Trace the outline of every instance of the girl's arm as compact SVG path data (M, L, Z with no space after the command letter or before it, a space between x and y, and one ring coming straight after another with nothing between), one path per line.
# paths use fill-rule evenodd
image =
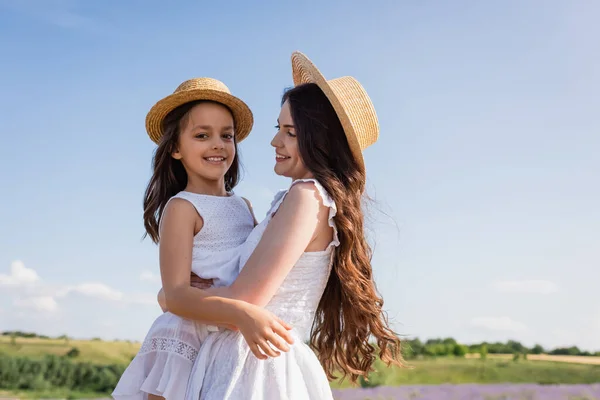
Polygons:
M253 218L254 224L254 226L257 226L258 224L258 222L255 216L252 205L249 200L245 199L247 198L242 197L242 198L246 203Z
M289 349L281 338L291 344L293 340L287 329L292 329L277 317L267 311L248 303L229 298L217 297L207 292L190 286L191 261L194 232L199 230L197 213L193 206L186 200L175 198L166 206L161 222L159 250L161 276L166 306L171 312L182 317L199 321L209 321L214 324L236 325L244 336L252 351L260 358L266 358L258 351L259 347L268 356L280 355L268 345L267 340L281 350L285 351Z

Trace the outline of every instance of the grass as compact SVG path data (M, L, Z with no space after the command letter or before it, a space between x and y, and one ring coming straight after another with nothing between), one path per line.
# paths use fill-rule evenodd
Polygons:
M600 357L592 356L577 356L559 355L537 354L528 354L527 359L531 361L542 361L563 362L570 363L587 364L600 365ZM498 359L512 359L514 355L508 354L488 354L487 358ZM472 354L467 354L467 358L480 358L480 353L474 353Z
M408 361L412 369L388 368L382 363L378 361L375 367L378 371L370 376L370 381L374 384L390 386L421 384L437 384L450 383L454 384L467 383L487 384L494 383L528 383L551 384L583 384L600 382L600 365L591 365L571 363L542 361L530 361L520 360L515 363L511 360L493 359L482 360L474 359L448 358L439 358L435 359L415 360ZM347 380L343 382L337 381L332 383L332 387L337 388L352 387Z
M140 344L118 341L80 340L75 340L28 338L16 338L15 344L11 344L11 338L6 336L0 336L0 353L6 354L12 356L25 356L31 358L40 358L48 354L61 356L65 354L75 347L81 352L76 358L77 361L88 362L96 364L128 364L132 358L139 350Z
M433 385L447 383L476 383L480 384L501 383L579 384L592 383L600 383L600 357L589 357L534 355L528 355L528 360L512 361L512 355L503 355L489 354L487 360L480 360L476 354L463 358L443 358L412 360L408 362L412 369L387 368L384 364L378 361L375 367L379 371L371 376L371 384L391 386L421 384ZM0 335L0 353L16 356L26 356L32 358L40 358L47 354L64 355L75 346L81 353L73 360L100 364L128 364L139 348L140 344L121 341L77 340L26 338L16 338L14 345L9 337ZM17 398L32 399L51 398L74 399L109 398L109 396L90 393L73 393L62 390L40 392L0 392L0 398ZM352 387L348 380L342 382L338 380L332 383L332 388L343 388Z
M384 386L413 385L434 385L448 383L454 384L469 383L483 384L504 383L572 384L600 383L600 365L542 361L530 361L520 360L516 362L509 360L491 358L486 360L457 358L437 358L435 359L412 360L408 362L413 369L388 368L382 363L378 361L376 365L377 373L371 376L371 382ZM110 398L106 395L83 393L73 393L58 390L51 392L0 392L0 397L13 395L22 398L30 399L53 398L70 398L75 399ZM331 383L332 388L336 389L352 387L348 380L343 382L337 381Z
M104 399L111 400L110 395L101 395L91 392L70 392L60 389L50 390L34 392L35 391L6 391L0 390L0 400L8 399L6 400L21 399L69 399L67 400L76 399Z

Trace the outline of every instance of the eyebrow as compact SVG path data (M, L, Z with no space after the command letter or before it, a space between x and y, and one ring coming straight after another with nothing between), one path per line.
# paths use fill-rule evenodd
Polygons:
M287 125L281 125L285 128L294 128L294 127L293 125L289 125L285 124ZM277 119L277 123L279 124L279 119Z
M198 129L211 130L213 129L213 126L207 125L197 125L192 128L192 130ZM226 126L221 130L232 130L235 128L232 126Z

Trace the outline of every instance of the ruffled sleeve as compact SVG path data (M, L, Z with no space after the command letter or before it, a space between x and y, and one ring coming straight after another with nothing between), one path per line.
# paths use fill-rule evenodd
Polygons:
M267 214L268 219L273 216L273 215L284 201L285 197L293 185L302 182L309 182L314 184L318 191L324 205L329 208L329 213L328 222L329 226L333 228L333 239L328 248L332 247L336 247L340 245L337 228L335 222L335 217L337 213L337 207L333 199L317 179L309 178L307 179L299 179L292 182L289 189L279 191L276 195Z

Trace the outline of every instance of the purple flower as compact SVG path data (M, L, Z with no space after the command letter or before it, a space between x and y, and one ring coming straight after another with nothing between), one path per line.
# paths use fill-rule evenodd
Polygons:
M458 385L448 384L440 385L409 385L393 387L383 386L372 388L342 389L333 390L335 400L600 400L600 384L554 385L524 384L491 384L487 385L471 384L462 384Z

